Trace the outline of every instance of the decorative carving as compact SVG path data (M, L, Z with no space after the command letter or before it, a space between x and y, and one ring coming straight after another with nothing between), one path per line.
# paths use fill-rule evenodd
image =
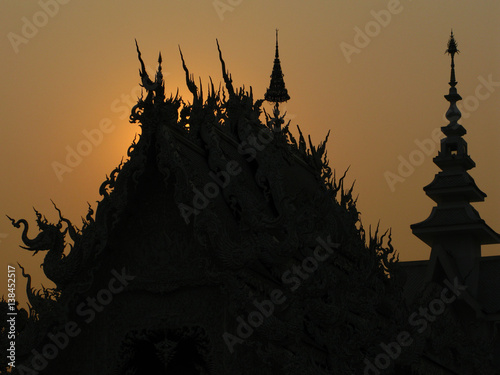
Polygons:
M75 346L86 347L88 339L103 344L87 358L73 353L56 360L59 367L80 375L79 361L89 364L98 359L104 363L95 374L135 373L142 346L148 348L148 357L159 371L182 371L181 360L190 354L196 357L192 370L202 374L301 374L362 373L365 359L379 355L381 342L389 342L406 326L409 312L402 295L402 276L389 231L379 235L379 227L366 233L360 221L352 186L344 189L345 172L339 180L329 166L326 154L326 140L316 147L300 133L297 142L276 105L272 115L265 114L265 124L260 119L263 100L254 100L252 90L235 89L217 43L225 87L216 91L212 83L204 100L201 83L196 85L180 53L187 84L193 96L193 104L185 104L178 95L165 99L161 60L154 81L149 78L137 46L141 81L146 93L131 110L130 123L139 123L142 133L127 151L128 159L111 172L99 189L101 196L94 217L91 206L80 231L59 212L59 221L53 225L36 212L40 233L33 239L28 237L28 222L11 220L14 227L24 225L22 237L26 250L48 251L43 263L44 271L57 285L53 295L31 294L33 313L40 317L29 329L40 341L32 344L39 348L55 323L47 309L49 302L57 305L55 317L62 323L77 318L75 311L76 304L107 286L110 269L124 267L137 277L96 319L95 329L89 326L82 337L75 338ZM247 319L261 301L269 301L275 291L281 292L281 302L272 304L273 311L230 351L223 335L227 333L236 334L240 319ZM424 344L410 347L408 354L395 365L409 366L410 359L422 355ZM66 233L73 243L68 255L64 255ZM436 343L435 352L441 352L448 343Z

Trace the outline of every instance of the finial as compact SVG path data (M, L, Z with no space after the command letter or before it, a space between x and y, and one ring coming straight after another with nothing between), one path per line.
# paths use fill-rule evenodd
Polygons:
M156 75L156 79L157 83L162 84L162 82L161 82L163 78L162 69L162 57L161 52L159 52L158 61L158 67Z
M287 89L286 89L280 62L278 48L278 29L276 29L276 50L270 85L265 94L265 100L269 102L273 102L277 107L278 103L288 101L290 98Z
M141 79L141 86L145 88L148 92L147 101L151 101L153 99L153 95L152 91L156 92L155 93L155 102L161 103L164 98L164 94L163 77L161 64L162 62L161 52L159 53L158 62L159 66L155 76L155 80L154 82L150 79L148 74L147 74L145 65L141 55L137 40L135 39L136 48L141 67L139 70L139 72Z
M453 56L455 53L459 53L460 52L457 48L457 44L454 38L453 30L451 30L450 38L447 45L448 47L445 53L451 54L453 58Z
M449 126L456 126L458 123L458 121L461 117L461 113L456 104L456 102L462 99L458 93L456 88L457 82L455 78L455 72L454 55L459 52L456 41L454 37L453 30L451 30L451 34L447 44L448 49L444 52L451 56L451 70L450 79L449 86L450 84L449 94L444 97L450 102L450 106L445 116L450 122Z
M279 58L279 54L278 41L278 31L280 30L276 29L276 47L275 58Z
M449 83L451 87L455 87L457 83L455 77L455 71L454 56L456 53L460 53L460 52L457 48L457 44L454 37L453 30L451 30L451 34L447 44L448 49L444 52L450 55L451 55L451 70L450 81Z
M162 56L160 51L159 53L158 62L158 66L156 76L156 81L158 81L157 83L161 84L162 78L163 80L162 67Z
M157 95L161 96L165 94L163 93L162 95L163 87L163 82L162 63L162 57L161 52L159 52L158 61L158 68L156 73L155 82L156 89Z

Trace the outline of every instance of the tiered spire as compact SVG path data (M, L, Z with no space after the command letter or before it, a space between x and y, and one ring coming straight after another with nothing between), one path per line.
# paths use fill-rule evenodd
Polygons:
M271 102L278 104L279 103L289 101L290 97L286 88L285 89L285 85L279 57L278 40L278 30L276 30L276 47L273 71L272 70L270 85L265 94L265 100Z
M479 189L474 180L467 171L475 167L475 163L468 154L467 143L462 137L466 134L466 129L457 122L462 116L456 104L461 98L457 91L456 85L454 57L459 51L452 31L446 52L451 56L450 92L445 97L450 104L445 116L450 123L440 129L446 135L441 141L441 149L433 160L441 170L430 184L423 188L426 194L438 204L433 208L429 218L422 222L410 226L414 234L432 248L431 259L439 253L442 259L444 253L449 255L454 259L452 263L462 277L470 279L467 283L473 292L477 280L478 260L481 256L481 244L489 244L500 243L500 236L483 221L477 211L471 206L470 202L484 201L486 194Z
M456 104L456 103L462 99L458 93L456 87L457 83L455 75L455 70L454 55L459 52L457 48L457 44L454 38L453 32L451 32L447 50L444 52L451 56L451 63L450 84L449 94L444 96L450 104L449 108L446 113L446 117L449 123L446 127L441 127L442 131L446 136L441 143L441 150L436 158L434 158L434 163L443 170L453 168L459 166L466 170L471 169L475 167L475 163L470 157L467 152L467 142L461 137L467 133L465 128L457 122L461 117L461 113ZM477 199L470 201L482 201L486 195L480 191L475 187L478 193Z

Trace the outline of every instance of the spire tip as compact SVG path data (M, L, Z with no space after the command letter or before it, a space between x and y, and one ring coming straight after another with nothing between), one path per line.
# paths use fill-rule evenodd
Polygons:
M453 57L455 53L459 53L460 52L457 48L458 45L454 37L453 30L451 30L450 38L449 38L447 46L447 51L446 49L445 53L449 54Z

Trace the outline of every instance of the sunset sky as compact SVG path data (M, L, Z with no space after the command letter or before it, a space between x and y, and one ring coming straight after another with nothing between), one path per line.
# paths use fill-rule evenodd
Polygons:
M402 1L293 0L281 1L259 0L71 1L67 0L13 1L0 2L1 101L0 154L1 177L0 226L1 273L0 294L5 294L7 264L21 263L40 285L51 286L39 268L46 251L34 256L19 248L22 230L13 228L6 215L31 221L29 236L37 235L33 206L53 222L59 219L50 198L74 224L81 226L80 217L86 215L88 201L95 209L100 184L119 163L140 127L128 122L128 116L140 93L137 57L133 38L137 38L144 60L152 75L161 50L167 93L179 91L186 101L191 101L179 55L179 44L191 73L201 78L205 93L210 76L216 84L222 80L216 45L218 40L235 86L252 86L255 99L264 98L274 59L275 31L278 27L281 63L291 100L284 104L295 135L297 123L318 145L331 129L327 150L331 167L340 175L350 166L346 181L354 183L364 227L380 225L382 231L392 227L393 243L402 260L429 259L430 248L412 235L409 225L427 219L435 203L422 192L438 170L431 160L437 154L436 129L445 125L450 59L443 53L452 27L461 52L455 59L459 94L465 99L460 106L470 154L477 166L469 172L488 197L474 206L493 229L500 232L500 105L500 3L496 0L476 2L434 0ZM483 255L500 255L500 245L483 246ZM18 293L24 294L25 281L18 272ZM93 135L91 149L85 147Z

